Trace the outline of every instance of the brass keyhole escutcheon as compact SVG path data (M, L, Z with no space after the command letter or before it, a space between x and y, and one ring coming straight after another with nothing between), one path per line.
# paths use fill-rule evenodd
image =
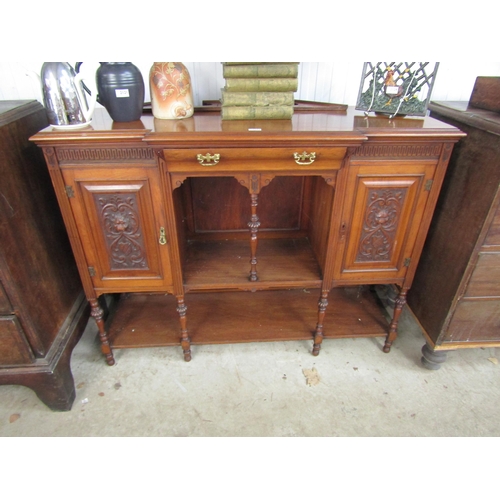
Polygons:
M301 154L297 152L294 153L294 159L297 164L302 165L309 165L311 164L315 161L316 157L316 152L308 153L305 151Z
M220 154L216 154L212 155L208 153L205 155L198 154L197 157L198 162L203 166L212 166L217 164L220 160Z
M160 229L160 233L159 242L161 245L165 245L167 242L166 237L165 230L162 226Z

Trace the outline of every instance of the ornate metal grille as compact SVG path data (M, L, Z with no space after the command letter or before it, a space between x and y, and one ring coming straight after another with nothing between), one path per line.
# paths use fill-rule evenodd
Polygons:
M363 70L356 108L366 112L375 112L388 114L391 118L397 115L410 115L425 116L430 98L439 63L421 62L364 62Z

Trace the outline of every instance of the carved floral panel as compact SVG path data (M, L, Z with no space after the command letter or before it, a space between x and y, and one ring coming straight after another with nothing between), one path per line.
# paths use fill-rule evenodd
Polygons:
M140 218L136 195L128 193L126 194L102 194L96 195L96 203L101 221L101 225L103 229L110 262L110 266L112 270L135 269L144 269L148 267L143 235L140 223Z
M366 207L356 260L358 262L390 262L392 258L392 254L394 247L395 238L400 219L406 193L406 189L396 188L383 188L379 189L369 189Z

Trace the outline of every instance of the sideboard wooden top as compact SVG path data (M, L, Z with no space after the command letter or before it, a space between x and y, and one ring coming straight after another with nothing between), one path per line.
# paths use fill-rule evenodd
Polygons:
M81 142L100 141L143 141L165 144L198 141L223 140L236 146L240 143L283 142L300 140L330 143L359 144L370 138L382 137L401 138L435 137L457 140L464 135L459 129L430 117L397 117L392 120L385 116L373 115L366 117L362 111L356 111L352 106L345 112L299 112L294 114L291 120L221 120L220 113L207 112L195 113L194 117L178 120L159 120L150 115L143 115L139 121L121 123L112 121L105 109L101 108L95 110L91 126L74 130L57 130L49 126L31 138L37 143L54 144L71 141Z

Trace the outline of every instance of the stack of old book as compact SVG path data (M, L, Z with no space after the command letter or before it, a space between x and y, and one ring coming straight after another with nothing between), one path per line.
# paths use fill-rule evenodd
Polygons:
M274 119L291 119L294 107L294 93L298 88L298 62L287 63L279 62L263 63L224 62L223 67L223 76L225 80L225 86L222 90L221 105L221 115L223 120Z

